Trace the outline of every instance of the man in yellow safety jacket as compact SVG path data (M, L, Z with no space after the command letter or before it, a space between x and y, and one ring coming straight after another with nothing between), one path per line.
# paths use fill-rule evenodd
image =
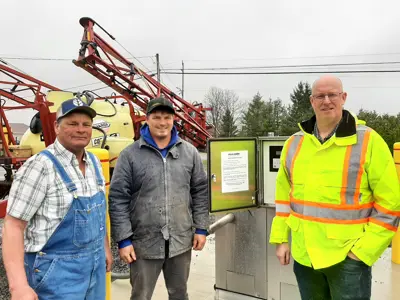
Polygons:
M282 151L280 168L277 175L276 190L276 216L274 217L270 236L270 244L276 244L276 254L282 266L290 263L290 253L294 259L294 271L303 300L316 300L341 299L362 300L371 298L371 267L389 245L397 229L400 212L400 186L394 162L388 146L378 133L366 126L348 111L343 109L347 96L343 89L340 79L332 76L322 76L313 85L310 100L315 114L312 118L299 124L301 130L286 141ZM290 230L292 239L291 254L288 243Z

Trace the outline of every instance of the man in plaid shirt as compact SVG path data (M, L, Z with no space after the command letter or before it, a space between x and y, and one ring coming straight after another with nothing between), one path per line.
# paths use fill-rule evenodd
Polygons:
M91 139L93 118L97 115L95 111L79 99L72 99L62 103L57 112L55 127L57 140L45 150L27 160L16 174L11 188L3 232L3 256L8 278L12 300L57 299L90 299L97 300L105 299L105 273L111 269L112 257L106 234L106 206L104 189L105 183L101 171L100 163L96 157L85 150Z

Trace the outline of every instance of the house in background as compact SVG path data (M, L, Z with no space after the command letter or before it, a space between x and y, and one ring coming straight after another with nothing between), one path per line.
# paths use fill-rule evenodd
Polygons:
M11 126L14 137L16 140L16 141L18 145L22 137L26 131L28 128L29 130L29 126L23 123L10 123L10 128Z

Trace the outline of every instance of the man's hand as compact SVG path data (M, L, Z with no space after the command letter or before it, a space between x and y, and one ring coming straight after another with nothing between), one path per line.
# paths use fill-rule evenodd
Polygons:
M107 244L105 247L106 264L106 272L110 272L112 270L113 258L112 254L111 249L108 243Z
M132 245L130 245L123 248L119 249L119 253L120 257L125 263L129 264L136 260L136 255L134 249Z
M194 236L193 243L193 250L199 251L203 249L205 244L206 244L206 235L199 234L195 234Z
M17 289L11 290L11 300L37 300L39 299L37 295L32 288L28 285L22 287Z
M350 251L347 255L348 257L354 260L359 261L361 260L354 254L354 253Z
M282 265L288 265L290 262L290 249L288 243L281 243L283 244L278 244L276 247L276 256L277 256L279 261L281 264Z

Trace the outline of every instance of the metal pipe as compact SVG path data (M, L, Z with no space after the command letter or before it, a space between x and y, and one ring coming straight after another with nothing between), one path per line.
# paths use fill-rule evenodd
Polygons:
M210 225L208 230L208 234L212 234L216 232L215 231L229 223L233 222L235 219L235 218L234 214L231 213L226 215L217 221Z

